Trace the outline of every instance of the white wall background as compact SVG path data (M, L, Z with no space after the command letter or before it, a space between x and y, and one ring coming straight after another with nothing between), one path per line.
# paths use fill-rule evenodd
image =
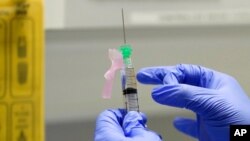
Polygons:
M47 141L65 141L71 139L75 141L86 140L93 140L94 121L97 115L104 109L121 107L123 105L121 94L119 76L117 77L112 100L102 100L101 93L104 81L103 75L110 64L107 54L109 48L115 48L120 46L123 41L122 36L120 8L123 7L127 10L127 40L134 48L133 60L136 69L148 66L165 65L174 65L180 63L186 63L197 64L212 68L230 74L236 78L248 94L250 94L250 60L249 54L250 50L250 24L239 24L183 26L152 26L148 25L144 27L134 26L129 20L129 15L134 12L146 11L148 12L155 11L195 9L206 9L210 10L217 9L233 9L246 8L250 7L250 2L246 0L211 0L213 1L197 0L149 0L145 1L139 0L135 1L115 0L72 0L68 1L64 1L64 19L60 20L57 30L52 25L46 33L46 105ZM141 111L145 112L149 117L149 127L162 134L165 140L188 140L185 136L179 135L173 128L171 124L172 118L177 115L192 116L191 112L187 112L184 110L159 105L152 101L150 94L152 86L139 85L140 101Z
M128 26L135 26L134 22L131 18L134 14L141 13L152 13L156 12L162 13L166 12L191 11L211 11L215 10L224 11L229 11L237 9L249 9L250 5L250 2L246 0L145 0L86 0L72 0L68 1L65 1L66 13L65 17L66 21L65 26L70 28L73 27L97 28L104 27L120 27L121 23L121 8L124 8L126 17L126 22ZM158 22L163 22L162 20Z
M45 0L45 25L46 29L62 29L66 26L64 26L65 22L65 0Z
M121 8L124 8L125 12L126 24L128 26L137 26L135 27L142 26L135 23L138 22L142 22L139 17L136 21L132 18L139 13L145 13L144 17L149 15L157 12L156 16L169 16L169 14L173 17L180 18L180 15L178 12L184 12L181 16L187 18L180 21L183 24L189 24L187 17L190 18L187 12L192 12L191 16L200 16L201 11L210 13L205 18L212 16L217 16L218 21L218 14L213 14L214 11L219 11L220 13L219 18L222 24L239 23L250 23L249 19L250 15L249 6L250 8L250 2L247 0L132 0L65 0L45 0L46 11L45 15L46 21L46 29L80 28L84 28L88 29L93 28L112 28L121 26ZM157 24L164 25L168 25L169 20L163 19L158 20L156 26ZM233 18L227 16L233 11L238 11ZM204 22L202 18L195 21L195 23L199 23ZM145 22L143 23L147 25L151 25ZM207 24L206 22L201 24ZM187 13L185 16L185 12ZM246 11L248 12L241 12Z

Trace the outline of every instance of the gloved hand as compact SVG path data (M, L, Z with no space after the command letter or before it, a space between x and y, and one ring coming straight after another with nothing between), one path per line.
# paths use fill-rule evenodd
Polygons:
M146 116L141 113L140 114L137 112L133 111L129 112L126 114L125 110L107 110L101 113L97 119L96 124L95 137L95 141L161 141L161 137L157 134L149 130L145 127L146 121Z
M201 141L229 141L229 125L236 124L250 124L250 100L236 80L230 76L204 67L193 65L177 65L177 66L145 68L140 70L137 75L137 79L142 83L147 84L158 84L152 91L152 98L160 104L189 109L197 114L197 119L195 120L179 117L174 120L174 125L178 130L191 136L197 138Z

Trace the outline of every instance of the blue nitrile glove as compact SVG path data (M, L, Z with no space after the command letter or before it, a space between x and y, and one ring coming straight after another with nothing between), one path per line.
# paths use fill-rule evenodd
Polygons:
M97 119L96 124L95 137L95 141L161 141L161 137L157 134L156 133L149 130L145 127L146 121L146 117L144 114L133 111L129 112L126 114L125 110L107 110L101 113Z
M139 71L136 78L142 83L147 84L158 84L158 86L152 90L152 96L154 100L160 104L189 109L197 114L197 120L188 119L179 117L174 120L174 126L180 131L198 139L201 141L229 141L229 125L234 124L250 124L250 100L236 80L230 76L204 67L193 65L176 65L178 66L144 68Z

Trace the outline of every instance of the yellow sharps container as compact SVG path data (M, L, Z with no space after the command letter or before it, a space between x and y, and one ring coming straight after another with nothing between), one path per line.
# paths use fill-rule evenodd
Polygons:
M42 0L0 0L0 141L44 141L44 38L43 15L44 4Z

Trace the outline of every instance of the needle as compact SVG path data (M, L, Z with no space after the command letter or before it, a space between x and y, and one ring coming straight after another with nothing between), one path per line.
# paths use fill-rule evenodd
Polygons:
M126 44L126 38L125 27L124 16L123 7L122 9L121 13L122 11L122 16L123 28L123 32L124 44Z

